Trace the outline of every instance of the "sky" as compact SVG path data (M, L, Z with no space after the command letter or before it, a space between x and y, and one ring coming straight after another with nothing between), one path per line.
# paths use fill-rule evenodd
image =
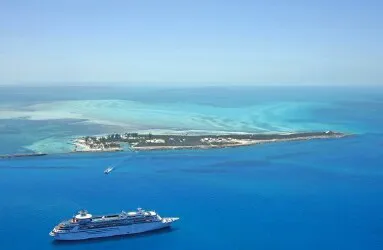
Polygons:
M236 0L192 0L125 1L103 0L0 0L0 84L37 83L65 84L70 82L93 83L119 83L123 84L140 83L169 84L233 84L266 85L280 84L309 85L362 85L366 84L383 85L383 1L325 0L266 0L262 1Z

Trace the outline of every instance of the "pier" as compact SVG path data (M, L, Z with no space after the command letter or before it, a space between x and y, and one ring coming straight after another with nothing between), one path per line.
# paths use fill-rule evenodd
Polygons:
M31 157L44 156L48 154L44 153L24 153L22 154L12 154L0 155L0 159L19 158L22 157Z

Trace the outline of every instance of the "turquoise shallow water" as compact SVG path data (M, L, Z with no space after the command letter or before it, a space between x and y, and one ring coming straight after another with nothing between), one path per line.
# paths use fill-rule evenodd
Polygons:
M275 119L286 125L297 128L306 123L307 130L323 123L330 129L344 127L359 134L344 139L268 144L251 147L211 150L144 152L132 155L128 152L95 154L58 154L45 157L0 160L0 249L281 249L382 249L383 245L383 155L382 108L383 97L378 90L344 90L340 95L339 90L329 89L312 90L302 89L299 95L298 90L278 93L278 103L291 103L295 101L297 110L303 109L302 113L290 118L291 105L285 113L275 112ZM156 210L164 216L180 216L181 220L171 229L138 236L86 241L75 243L60 243L52 241L48 234L52 227L61 220L72 216L78 209L85 208L96 214L133 209L139 206ZM175 107L175 101L183 106L206 107L221 111L217 117L236 117L240 114L226 114L225 109L241 109L248 110L255 106L273 106L274 91L253 89L242 92L222 89L165 91L161 89L140 95L143 90L135 90L123 99L121 91L115 93L102 91L98 100L121 100L138 102L145 106ZM2 119L1 124L2 152L17 150L26 150L23 146L85 133L99 133L119 128L114 125L96 124L85 124L78 120L49 120ZM8 100L2 97L2 108L7 105L16 111L32 105L80 99L79 91L70 91L77 94L48 92L40 96L31 90L16 102L20 95L8 89L14 97ZM102 173L106 166L120 161L126 158L109 177ZM243 112L243 120L249 117ZM272 123L272 119L268 118L266 123ZM196 110L198 114L208 112ZM164 123L162 129L168 129Z
M54 88L32 87L26 88L2 87L0 93L0 133L7 143L0 146L0 153L35 151L52 153L69 151L72 147L67 143L73 136L104 133L137 131L152 132L181 131L205 132L255 132L262 133L279 132L335 130L354 133L379 132L382 124L379 115L382 111L382 88L353 88L349 89L312 87L308 88L259 88L192 88L186 89L102 87L91 88L81 87L60 87Z

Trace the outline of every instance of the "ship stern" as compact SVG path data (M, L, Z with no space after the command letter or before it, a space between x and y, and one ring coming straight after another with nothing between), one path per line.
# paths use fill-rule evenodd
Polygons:
M54 228L53 230L49 232L49 236L53 237L55 240L57 238L58 234Z

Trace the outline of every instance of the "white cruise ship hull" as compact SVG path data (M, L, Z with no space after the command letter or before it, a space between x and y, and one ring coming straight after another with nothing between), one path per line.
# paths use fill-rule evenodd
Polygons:
M92 229L84 230L80 230L72 232L63 233L51 231L50 235L56 240L83 240L87 239L108 237L122 235L126 235L142 233L151 231L163 228L168 227L175 221L179 218L163 218L161 221L146 223L135 224L123 226Z

